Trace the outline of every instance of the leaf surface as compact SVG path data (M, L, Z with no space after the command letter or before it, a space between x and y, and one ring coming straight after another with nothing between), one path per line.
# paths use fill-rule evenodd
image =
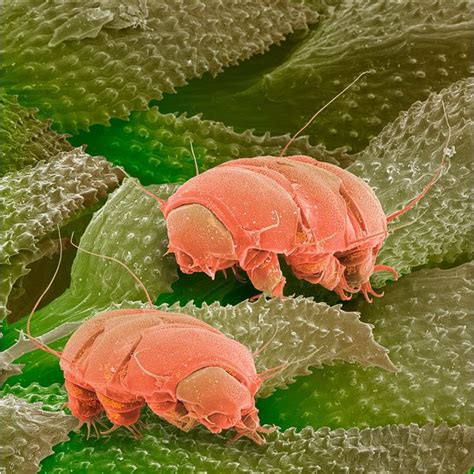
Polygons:
M50 161L40 161L34 166L28 166L19 171L9 173L0 178L0 205L3 213L0 225L0 268L3 276L0 286L0 315L2 319L8 312L6 307L8 298L15 282L29 272L28 265L43 256L50 246L48 240L57 238L57 226L62 226L81 216L85 211L98 203L109 191L118 186L122 174L103 158L89 156L81 149L76 149L69 152L62 152Z
M434 269L418 271L387 287L384 297L371 303L358 302L354 309L361 312L363 321L374 325L375 340L390 350L390 358L399 371L395 373L354 366L342 365L326 368L299 380L286 391L279 391L260 403L263 420L272 420L284 427L293 426L300 428L306 426L339 428L375 426L401 423L438 424L445 422L452 426L459 424L474 426L474 400L472 391L474 346L471 329L474 300L473 264L469 263L448 270Z
M0 452L0 471L8 473L15 473L19 472L29 474L38 472L41 460L53 453L52 446L65 441L69 439L67 435L78 423L74 417L61 412L44 411L41 403L29 403L23 399L10 394L0 398L0 436L2 440L2 448Z
M472 257L472 216L471 201L474 196L472 190L472 132L474 121L472 114L471 102L474 91L474 79L458 81L438 94L432 94L426 101L413 104L408 111L403 113L379 135L348 169L368 182L374 189L387 215L402 208L421 193L441 164L444 153L453 154L451 158L447 157L442 175L416 206L389 225L390 236L386 240L376 263L393 266L402 275L421 265L434 265L442 262L469 261ZM374 275L374 286L380 286L393 277L385 272ZM444 116L443 103L446 109L449 127Z
M188 2L183 0L129 1L119 4L113 1L97 2L90 0L75 4L68 2L43 2L39 0L24 2L6 2L2 29L5 51L2 67L4 85L8 92L18 94L22 102L35 105L56 123L61 130L74 131L87 128L94 123L108 124L111 117L127 118L131 110L145 110L151 99L161 99L163 92L174 92L176 87L184 85L190 78L199 77L206 72L216 75L226 66L233 65L255 54L265 52L270 45L281 42L293 29L306 29L308 24L316 21L319 15L300 1L280 0L273 2L260 0L251 2L229 1L224 4L219 0ZM34 87L30 78L35 76Z
M186 111L193 114L202 112L205 118L224 122L240 131L254 127L257 133L268 131L274 134L295 133L318 111L364 71L375 70L374 74L367 75L321 114L306 131L312 143L323 144L329 149L347 146L353 152L359 151L402 111L408 109L413 102L426 99L431 92L440 90L463 78L471 75L474 35L470 2L445 0L401 1L376 0L364 2L346 0L327 7L323 17L307 37L286 47L269 62L264 58L254 58L252 64L227 70L216 80L206 77L180 90L178 95L165 97L160 105L162 112ZM313 2L312 7L320 11L322 4L329 2Z
M0 175L19 170L28 165L32 165L41 160L48 160L62 151L68 151L72 149L71 145L67 142L64 135L59 135L50 129L50 121L42 121L35 118L36 110L24 108L19 104L16 96L6 94L4 90L0 88Z
M148 411L144 416L148 427L142 431L143 437L135 441L126 430L119 430L108 436L86 440L84 433L71 433L71 441L62 444L55 448L55 455L43 460L42 467L46 472L57 473L78 472L90 470L125 473L130 471L151 472L158 470L164 472L222 472L265 473L269 472L288 473L315 472L443 472L456 474L467 471L472 462L474 434L472 428L465 426L449 427L443 424L436 427L430 424L420 427L414 424L361 429L356 428L331 430L325 427L314 431L310 426L300 431L290 429L269 434L265 445L258 446L248 440L242 440L230 445L225 445L234 433L228 432L223 435L212 434L202 429L195 429L189 433L184 433L170 425L162 422ZM65 393L56 383L46 388L35 384L26 388L18 386L8 387L8 391L29 400L42 400L51 409L59 409L61 403L65 401Z

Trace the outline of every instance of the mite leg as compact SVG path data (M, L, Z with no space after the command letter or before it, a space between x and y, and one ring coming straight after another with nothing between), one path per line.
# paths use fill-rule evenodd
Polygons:
M68 395L68 401L67 406L70 410L72 414L82 422L86 422L90 421L102 412L103 408L96 395L95 392L85 389L76 384L66 380L65 385Z
M130 430L136 437L140 435L137 430L132 425L136 424L140 416L141 407L145 404L143 400L137 400L129 402L123 402L115 400L97 392L97 397L104 408L107 417L114 425L111 429L101 434L107 434L122 426L123 426Z
M383 265L375 265L376 258L380 248L380 246L358 250L354 250L338 257L341 264L345 267L344 276L347 283L361 291L368 302L372 301L371 295L378 297L383 296L383 293L379 294L372 288L370 281L370 276L374 273L380 271L387 271L395 275L395 279L399 278L397 272L391 267Z
M241 268L246 271L253 285L259 290L267 294L274 296L283 296L283 290L286 280L283 276L280 267L277 254L267 251L255 249L250 249L244 259L240 264Z
M148 404L149 408L158 416L163 419L172 424L181 430L187 432L199 423L189 415L188 411L181 402L159 402L149 401Z
M353 293L359 290L350 286L345 277L345 266L341 264L338 258L331 254L326 255L306 256L302 255L290 256L286 258L287 262L290 266L294 274L297 278L302 279L314 284L318 284L332 291L334 291L340 296L342 300L350 300L351 296L345 293Z

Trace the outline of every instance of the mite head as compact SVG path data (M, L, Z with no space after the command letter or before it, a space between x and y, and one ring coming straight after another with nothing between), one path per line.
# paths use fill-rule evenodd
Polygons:
M166 218L169 238L169 251L175 253L177 262L184 273L203 272L214 278L216 271L231 267L236 263L237 259L234 251L235 247L232 235L213 213L203 206L198 204L190 204L181 206L169 212Z
M208 367L199 370L182 380L177 386L176 397L183 405L187 412L188 417L207 427L212 433L219 433L224 429L235 428L238 434L235 439L246 436L261 445L265 440L257 433L270 431L260 427L253 396L247 387L223 369L219 367Z

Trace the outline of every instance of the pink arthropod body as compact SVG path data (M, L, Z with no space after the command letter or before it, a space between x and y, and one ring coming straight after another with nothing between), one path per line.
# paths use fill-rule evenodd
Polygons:
M60 366L64 373L65 383L69 398L68 407L74 416L84 423L91 425L104 413L114 425L110 431L123 425L136 434L135 424L139 421L141 408L146 404L157 415L186 432L200 423L214 433L219 433L224 429L235 428L238 437L246 436L258 443L265 441L258 433L270 431L260 427L254 397L264 378L257 374L252 354L246 347L205 323L187 315L170 313L154 309L123 309L98 314L81 325L70 338L60 356Z
M256 372L254 358L266 348L265 344L254 355L243 345L202 321L188 315L162 311L153 307L152 299L138 276L123 263L113 257L96 254L72 244L83 252L119 263L131 274L144 291L150 308L112 310L99 313L82 323L69 339L62 352L56 351L31 335L31 319L41 300L49 289L58 272L62 258L61 237L59 228L60 256L54 277L36 303L27 321L27 333L32 343L40 349L56 356L63 371L68 398L67 406L79 422L79 427L86 424L89 436L91 426L99 433L96 425L104 414L114 425L101 434L107 434L123 426L137 437L140 433L136 427L142 407L146 405L158 416L184 431L188 431L200 423L215 434L232 427L237 433L233 440L244 436L261 445L266 440L259 434L275 431L260 426L255 400L255 396L262 383L285 369L290 363L268 369L260 373Z
M387 224L412 208L429 190L441 175L446 156L451 156L455 151L448 148L451 131L444 103L443 110L449 133L441 162L435 173L421 192L401 209L387 216L373 190L363 180L351 173L334 165L301 155L284 157L286 151L295 138L326 108L363 76L374 71L367 71L362 73L350 84L317 112L310 119L288 142L278 157L272 156L239 159L227 162L194 177L185 183L166 201L146 192L158 200L167 223L170 252L175 254L178 265L184 273L204 272L213 278L217 271L230 268L236 273L237 266L243 269L257 289L272 296L282 296L286 280L281 272L278 256L283 256L295 276L334 291L344 300L350 299L354 293L361 292L369 302L372 296L383 296L373 290L369 279L375 272L386 271L398 277L397 271L389 266L376 264L377 256L388 234Z
M393 268L375 264L377 255L388 233L387 218L375 193L363 180L337 166L299 155L286 157L265 156L236 160L222 164L187 181L161 207L168 224L169 251L173 253L183 273L204 272L213 277L218 270L239 267L245 271L256 288L272 296L283 296L284 280L277 255L283 255L295 276L337 292L342 299L350 299L350 294L360 291L370 300L370 295L380 296L372 289L369 279L374 272L385 270L397 275Z
M387 224L413 207L428 191L440 176L446 158L451 152L447 147L451 134L448 118L443 103L443 108L449 132L441 164L422 192L401 209L386 216L376 194L363 180L351 173L334 165L301 155L284 157L286 151L295 138L326 108L363 76L374 71L365 71L314 115L290 140L278 156L263 156L233 160L217 166L188 180L166 201L144 190L158 201L167 223L169 243L168 251L175 254L178 265L183 273L204 272L213 278L217 271L240 268L246 272L255 288L269 295L282 296L286 281L280 268L279 255L283 256L295 276L334 291L344 300L350 299L354 293L361 292L369 302L372 296L383 296L373 290L369 279L375 272L386 271L398 277L397 271L389 266L376 264L377 256L388 234Z

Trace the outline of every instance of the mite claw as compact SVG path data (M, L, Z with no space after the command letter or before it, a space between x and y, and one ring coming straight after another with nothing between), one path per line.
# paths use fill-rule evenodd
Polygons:
M255 295L254 295L250 297L249 296L249 301L251 302L255 302L257 300L261 297L263 293L259 293Z
M101 420L99 419L97 419L95 420L97 424L104 428L108 428L106 424Z
M125 428L132 433L135 439L139 439L143 437L142 436L138 429L133 425L124 425Z
M91 424L94 430L97 437L98 438L100 438L100 433L97 427L97 424L95 422L91 422Z
M121 427L123 425L120 425L114 424L112 427L105 431L101 431L100 434L105 435L109 434L115 431Z

